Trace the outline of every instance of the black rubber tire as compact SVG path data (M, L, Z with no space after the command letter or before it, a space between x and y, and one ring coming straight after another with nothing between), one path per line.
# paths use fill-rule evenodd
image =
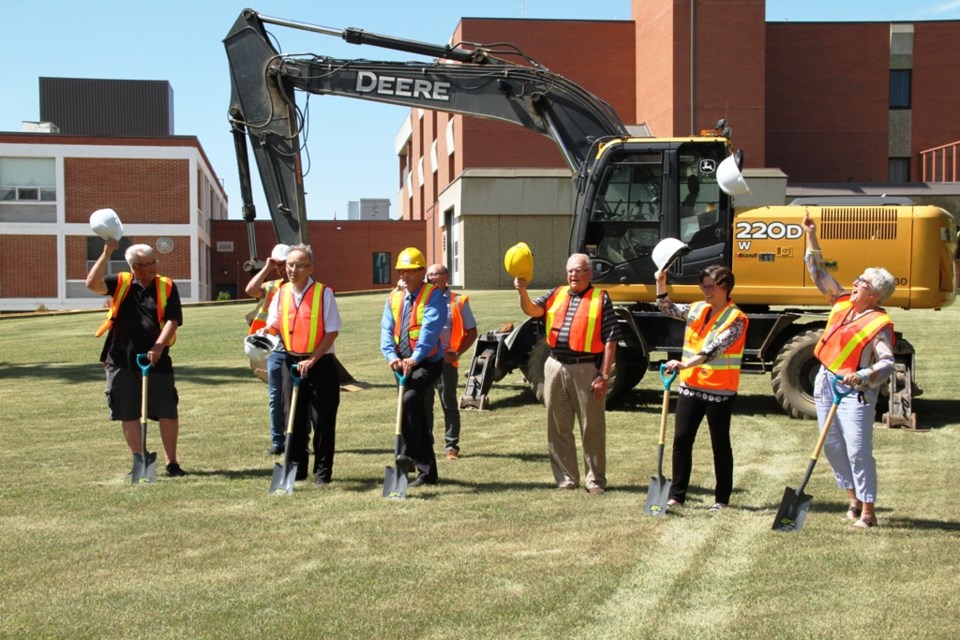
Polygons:
M629 392L642 380L647 369L648 359L639 347L618 347L616 354L614 373L610 381L607 396L608 402L616 397Z
M821 330L810 330L799 334L787 342L777 355L772 372L772 390L777 401L787 414L796 419L816 419L816 408L813 392L815 377L820 365L813 353L821 334Z
M530 353L526 366L524 368L524 377L530 390L541 404L545 403L543 392L545 376L544 369L545 363L550 354L550 348L545 339L540 339L534 346Z

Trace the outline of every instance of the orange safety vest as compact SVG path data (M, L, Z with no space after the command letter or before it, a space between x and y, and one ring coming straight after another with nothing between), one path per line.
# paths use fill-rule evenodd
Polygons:
M459 295L451 290L449 300L451 316L450 350L458 351L465 335L465 331L463 325L462 309L468 300L468 296L464 295Z
M425 282L421 287L415 300L413 309L410 315L409 340L411 352L415 350L423 321L423 317L427 302L430 296L435 289L434 285ZM389 301L394 321L393 338L395 345L399 345L400 339L403 303L407 292L401 290L393 290L390 295ZM434 356L439 346L439 342L427 356Z
M292 283L285 283L279 288L280 302L281 335L286 351L295 354L311 354L325 335L323 319L323 301L324 285L315 280L311 286L312 295L309 290L305 293L299 306L296 305L294 292Z
M846 323L846 318L852 307L849 297L845 297L835 304L828 318L827 324L815 348L814 353L818 360L830 371L841 376L855 372L859 369L861 354L866 345L884 328L893 326L893 322L884 310L880 309L863 315Z
M128 293L133 280L133 275L129 272L120 272L118 276L117 286L113 295L111 305L108 310L107 317L95 333L95 337L99 337L112 328L118 314L120 306ZM165 321L165 310L168 300L173 288L173 280L165 276L156 276L154 281L157 289L157 307L158 323L162 331ZM168 346L172 346L176 341L176 334L171 338Z
M605 290L592 287L584 293L572 320L568 344L572 351L600 354L604 351L604 344L601 337L603 298ZM546 303L546 329L547 341L551 348L555 347L569 306L571 297L567 287L558 287Z
M680 381L691 387L708 390L738 392L741 362L746 340L746 324L743 333L724 352L708 362L680 371ZM704 346L713 340L722 332L730 327L737 319L742 317L746 323L748 319L732 301L707 321L707 313L710 307L706 302L701 301L691 305L687 317L683 351L683 359L692 358L702 351Z
M276 279L264 283L262 287L263 295L259 301L256 309L255 314L250 326L249 335L253 334L265 327L269 312L269 307L272 300L282 283L282 280Z

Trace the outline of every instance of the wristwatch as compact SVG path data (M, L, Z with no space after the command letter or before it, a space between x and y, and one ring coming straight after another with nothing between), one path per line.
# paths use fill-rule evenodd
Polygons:
M598 375L598 377L602 378L604 381L608 381L609 379L609 375L599 372Z

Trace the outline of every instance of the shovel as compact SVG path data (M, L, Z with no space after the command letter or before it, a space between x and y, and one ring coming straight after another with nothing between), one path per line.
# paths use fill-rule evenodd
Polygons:
M396 463L396 467L386 466L383 491L382 497L400 500L405 499L408 485L407 467L401 465L398 459L401 453L402 439L403 399L405 389L406 377L395 372L399 387L395 436L395 449L394 456Z
M148 373L152 366L146 353L136 355L136 361L142 372L141 417L141 452L133 454L133 463L131 473L131 481L132 485L156 483L156 452L150 453L146 449L148 390Z
M291 450L291 444L301 379L298 373L298 368L296 364L290 366L293 383L293 388L285 438L285 447L283 463L276 463L273 473L269 490L269 495L288 495L294 493L294 486L298 465L297 461L291 464L290 460Z
M839 389L842 378L835 374L832 403L819 438L812 454L802 481L796 490L786 486L781 504L775 518L772 530L784 532L797 531L801 529L812 502L812 496L804 493L804 489L810 479L837 411L840 401L852 392L852 387L842 394Z
M666 428L670 397L670 387L678 375L678 371L674 370L670 375L666 375L666 365L662 364L660 368L660 375L664 390L659 436L657 459L657 476L652 476L650 482L644 507L645 514L662 518L666 512L666 504L668 500L671 485L670 480L663 476L662 467L664 451Z

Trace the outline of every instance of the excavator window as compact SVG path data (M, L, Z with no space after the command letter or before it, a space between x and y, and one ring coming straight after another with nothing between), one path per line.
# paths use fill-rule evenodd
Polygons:
M720 214L720 190L716 180L716 167L722 158L717 158L714 147L686 145L680 149L679 162L679 174L681 178L678 183L680 208L679 225L679 239L694 249L724 242L726 228Z
M661 189L663 170L663 162L661 153L631 153L615 159L606 165L598 186L587 231L588 243L597 247L597 257L618 264L650 255L653 248L660 241Z

